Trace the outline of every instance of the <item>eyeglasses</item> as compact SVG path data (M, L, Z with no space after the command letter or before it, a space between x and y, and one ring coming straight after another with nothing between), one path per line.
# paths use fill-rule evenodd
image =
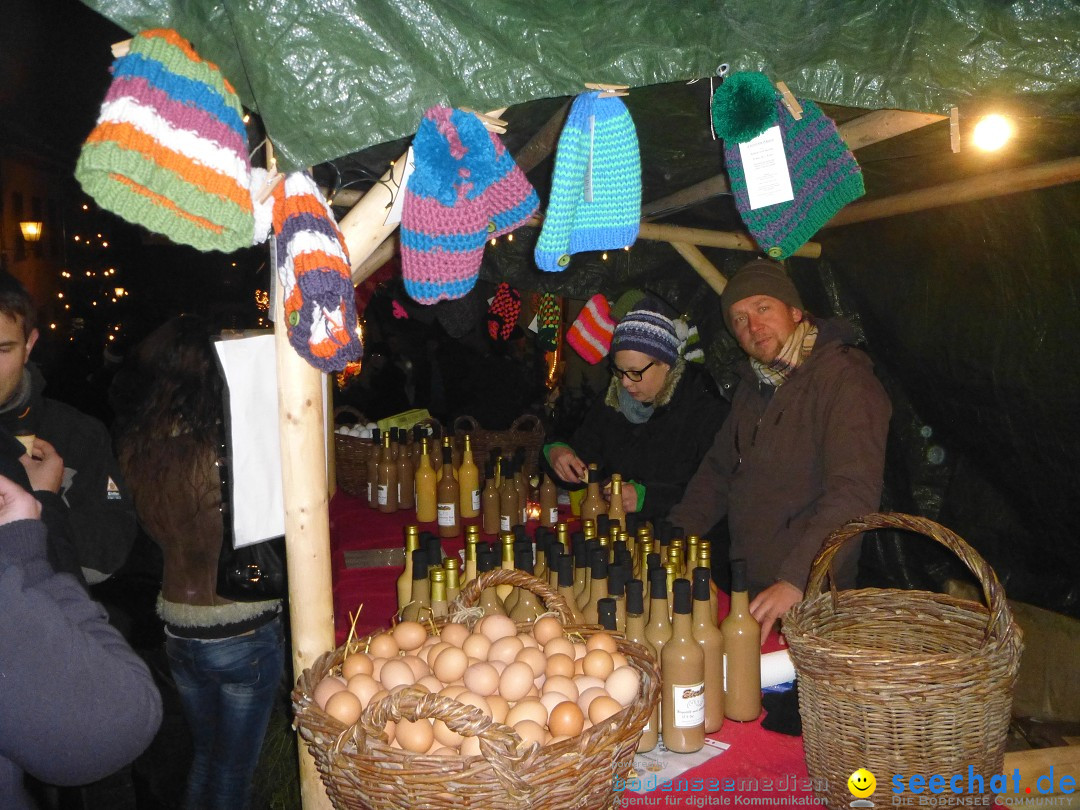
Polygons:
M621 379L625 377L634 382L640 382L645 372L657 363L654 360L639 370L623 370L612 364L608 364L612 374Z

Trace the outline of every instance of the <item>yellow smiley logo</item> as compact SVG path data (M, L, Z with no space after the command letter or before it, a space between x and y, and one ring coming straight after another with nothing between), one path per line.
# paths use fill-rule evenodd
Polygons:
M876 780L873 774L864 768L859 768L850 775L847 783L851 794L858 798L866 798L872 795L876 789Z

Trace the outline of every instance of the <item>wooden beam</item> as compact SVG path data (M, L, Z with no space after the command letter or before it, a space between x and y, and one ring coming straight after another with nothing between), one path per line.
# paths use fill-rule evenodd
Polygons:
M945 116L898 110L879 110L856 118L838 127L841 136L853 151L869 145L945 119ZM729 193L730 189L727 177L722 173L646 204L642 208L642 220L652 219L692 207L709 199Z
M850 150L857 150L864 147L940 121L946 120L948 116L891 109L885 109L869 113L849 121L837 128Z
M639 238L657 241L688 243L695 245L753 252L760 252L760 248L748 234L692 228L654 223L643 222L640 227ZM807 242L792 255L800 257L819 258L821 254L821 244L814 242Z
M875 200L850 204L835 215L824 227L830 228L996 197L1080 181L1080 156L1015 169L1003 170Z
M358 266L354 266L351 275L352 286L357 286L380 268L391 259L397 247L398 240L396 235L391 235L386 239Z
M682 242L670 242L672 246L716 293L718 295L722 295L727 283L727 279L705 255L694 245Z
M527 173L537 166L554 151L566 119L570 103L567 100L514 156L515 161L523 173Z

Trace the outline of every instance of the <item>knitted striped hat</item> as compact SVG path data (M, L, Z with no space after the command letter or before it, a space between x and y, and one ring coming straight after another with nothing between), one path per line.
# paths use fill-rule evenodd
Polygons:
M485 241L509 232L522 225L540 204L535 192L496 134L487 131L476 115L436 105L425 112L413 142L415 169L408 180L403 203L400 237L403 279L407 293L422 305L463 297L473 288L478 277Z
M587 362L594 365L608 355L616 322L611 317L608 301L603 295L598 293L589 299L567 332L566 341Z
M654 299L646 297L615 326L611 347L611 353L626 350L638 351L669 365L674 365L678 360L684 341L679 335L674 320L666 315L661 304Z
M801 120L795 120L774 92L763 102L776 108L760 113L771 120L773 111L779 124L794 195L793 200L751 210L739 144L730 132L717 127L717 135L724 139L725 162L737 208L748 229L763 251L776 260L786 258L804 244L844 206L865 194L863 179L857 163L832 122L813 101L798 99L803 108ZM727 100L724 95L733 77L729 77L714 95L714 110ZM714 125L719 117L714 114Z
M232 251L252 245L254 225L250 187L250 167L242 109L235 92L213 63L202 60L185 40L169 29L156 29L140 33L132 39L129 52L113 62L113 78L96 124L83 146L74 173L84 190L105 209L174 241L203 250Z
M327 372L343 370L348 362L360 358L363 352L357 329L357 316L347 248L330 210L310 174L302 171L290 174L273 189L273 231L276 238L276 259L289 341L298 354L318 369Z
M570 264L570 255L579 252L621 248L633 244L638 235L641 203L641 170L639 149L635 126L620 97L599 98L599 90L579 95L573 103L558 142L551 191L542 229L534 253L536 265L545 271L561 271Z

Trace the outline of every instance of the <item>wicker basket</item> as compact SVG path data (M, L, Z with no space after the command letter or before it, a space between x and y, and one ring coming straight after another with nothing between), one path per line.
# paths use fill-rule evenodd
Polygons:
M487 430L482 428L472 416L460 416L453 422L453 429L459 445L463 445L463 438L466 433L470 434L474 456L481 465L493 448L501 448L504 455L511 455L517 447L524 448L527 462L534 471L538 465L539 453L544 443L545 434L540 418L531 414L526 414L516 418L508 430Z
M992 776L1001 773L1014 687L1022 648L1021 634L1010 613L1002 587L989 565L957 535L928 519L893 513L876 513L844 525L826 540L812 567L804 601L794 606L784 618L784 630L798 677L800 708L808 769L818 794L835 810L851 803L846 779L858 768L867 768L882 786L893 775L963 774L966 781L969 765L988 784ZM937 593L891 589L821 590L831 561L841 544L865 531L888 528L924 534L954 552L979 579L987 606Z
M642 676L638 700L608 720L554 746L518 748L520 739L513 729L493 721L479 710L410 686L366 707L358 723L349 729L318 708L311 695L319 681L343 662L344 647L324 655L300 676L292 695L297 729L308 745L335 809L384 810L388 808L446 810L469 808L564 810L571 808L613 808L619 806L619 795L614 789L615 779L626 779L641 733L659 699L660 681L656 659L645 649L616 635L618 648ZM389 746L382 730L387 720L440 718L453 730L466 736L480 736L481 755L466 758L412 754ZM505 584L527 587L566 622L570 617L564 601L542 581L521 572L497 569L467 583L458 599L463 607L475 606L484 587ZM597 632L597 627L568 626L568 630L586 637Z
M355 497L367 498L367 471L369 459L380 451L372 439L334 433L335 467L338 486L348 494ZM339 417L344 415L353 416L355 421L366 421L361 413L350 406L340 406L334 410L336 424ZM422 419L418 424L430 427L436 436L442 436L442 426L435 418Z

